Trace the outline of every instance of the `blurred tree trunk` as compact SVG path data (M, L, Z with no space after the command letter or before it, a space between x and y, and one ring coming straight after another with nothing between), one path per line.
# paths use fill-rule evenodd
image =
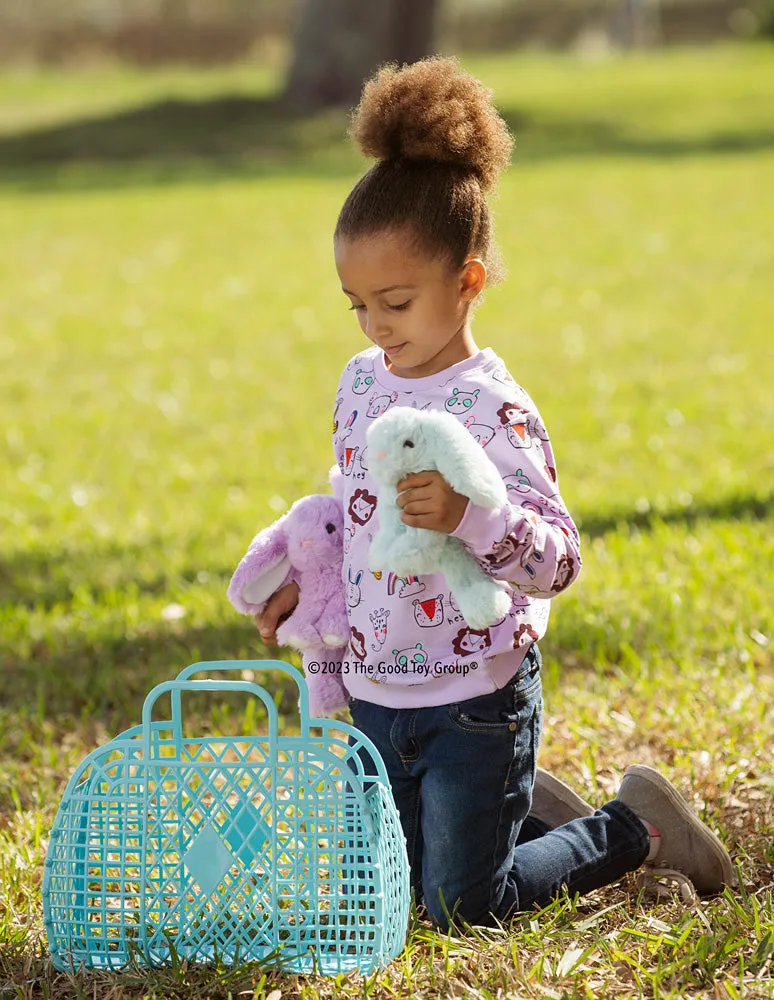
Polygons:
M433 52L437 0L299 0L293 56L287 80L284 99L294 110L309 111L329 106L357 104L364 80L380 65L386 61L413 62Z
M620 0L616 12L614 23L614 36L619 45L625 48L634 48L655 44L660 41L660 26L658 0Z

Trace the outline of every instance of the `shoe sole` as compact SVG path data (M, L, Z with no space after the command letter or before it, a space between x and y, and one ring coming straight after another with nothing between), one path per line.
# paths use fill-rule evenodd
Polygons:
M575 819L593 815L595 811L593 807L578 795L567 785L542 768L537 768L538 773L536 779L536 787L538 783L551 797L563 807L559 817L541 812L534 802L530 814L545 824L554 828ZM557 818L561 819L561 823L554 823Z
M737 883L733 867L725 847L713 831L699 819L669 781L658 771L646 765L635 764L627 768L626 775L635 776L654 787L665 797L680 816L702 840L706 842L711 851L719 862L724 885L732 886ZM704 886L696 885L696 890L705 894L711 894L722 891L722 886L712 888ZM659 865L658 854L653 862L647 862L657 873ZM662 864L669 865L675 862L666 856Z

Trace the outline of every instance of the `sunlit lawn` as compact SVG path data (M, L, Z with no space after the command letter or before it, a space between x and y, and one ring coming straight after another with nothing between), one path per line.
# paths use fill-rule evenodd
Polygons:
M684 912L677 903L639 900L630 882L514 927L508 936L447 942L419 927L404 958L366 985L371 995L572 996L771 996L774 881L772 587L773 397L774 52L732 46L589 63L551 57L506 56L468 63L492 87L517 136L517 156L496 201L498 236L511 273L476 315L476 335L500 352L542 408L556 449L563 495L585 531L585 569L580 581L557 601L546 642L546 726L542 760L598 803L612 796L625 766L636 759L661 766L726 842L740 865L742 893ZM272 126L274 112L240 103L232 119L217 118L227 94L266 96L271 78L240 67L212 74L108 72L0 80L0 995L221 996L245 990L310 996L363 996L363 983L266 978L250 969L232 982L207 970L139 981L58 977L41 958L40 884L48 830L69 772L89 749L137 720L148 688L193 660L266 656L251 626L224 600L227 580L252 534L301 494L326 488L332 393L341 367L363 342L336 282L330 238L338 208L362 163L340 140L346 116ZM201 713L204 727L226 726L235 720L216 706ZM292 730L292 694L282 700Z

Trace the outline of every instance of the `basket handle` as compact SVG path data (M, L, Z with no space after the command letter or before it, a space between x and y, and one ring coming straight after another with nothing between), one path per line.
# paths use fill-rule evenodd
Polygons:
M214 679L196 680L182 680L178 679L165 681L155 686L147 695L142 709L142 728L143 750L145 759L151 759L152 713L156 701L167 692L171 692L172 710L172 726L177 753L182 753L182 720L180 695L182 691L213 691L230 692L241 691L253 694L260 699L266 709L268 718L268 736L271 747L276 745L278 734L278 718L277 707L267 691L255 683L241 680L218 680Z
M299 690L299 697L300 727L302 732L309 732L309 698L307 684L303 674L295 667L283 661L275 660L224 660L222 661L203 661L192 664L182 669L177 676L177 680L189 680L193 674L204 672L212 673L213 671L276 670L285 674L294 681Z

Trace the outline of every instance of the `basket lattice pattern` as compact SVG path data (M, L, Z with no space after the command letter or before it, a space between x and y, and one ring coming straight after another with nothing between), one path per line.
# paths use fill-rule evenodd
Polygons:
M59 969L83 966L118 969L132 963L162 966L180 960L231 964L259 960L279 963L289 971L330 974L357 969L365 973L393 959L403 947L408 919L408 868L404 839L384 768L374 747L353 727L329 720L314 720L314 736L309 728L302 675L284 663L229 662L192 665L179 679L159 685L147 698L141 724L86 757L72 777L60 806L50 840L43 886L44 914L52 958ZM269 715L269 735L253 737L182 737L179 712L181 690L249 690L263 699ZM261 687L244 681L188 680L194 671L269 667L293 673L301 688L301 735L277 737L275 705ZM151 722L151 706L166 690L172 692L172 721Z

